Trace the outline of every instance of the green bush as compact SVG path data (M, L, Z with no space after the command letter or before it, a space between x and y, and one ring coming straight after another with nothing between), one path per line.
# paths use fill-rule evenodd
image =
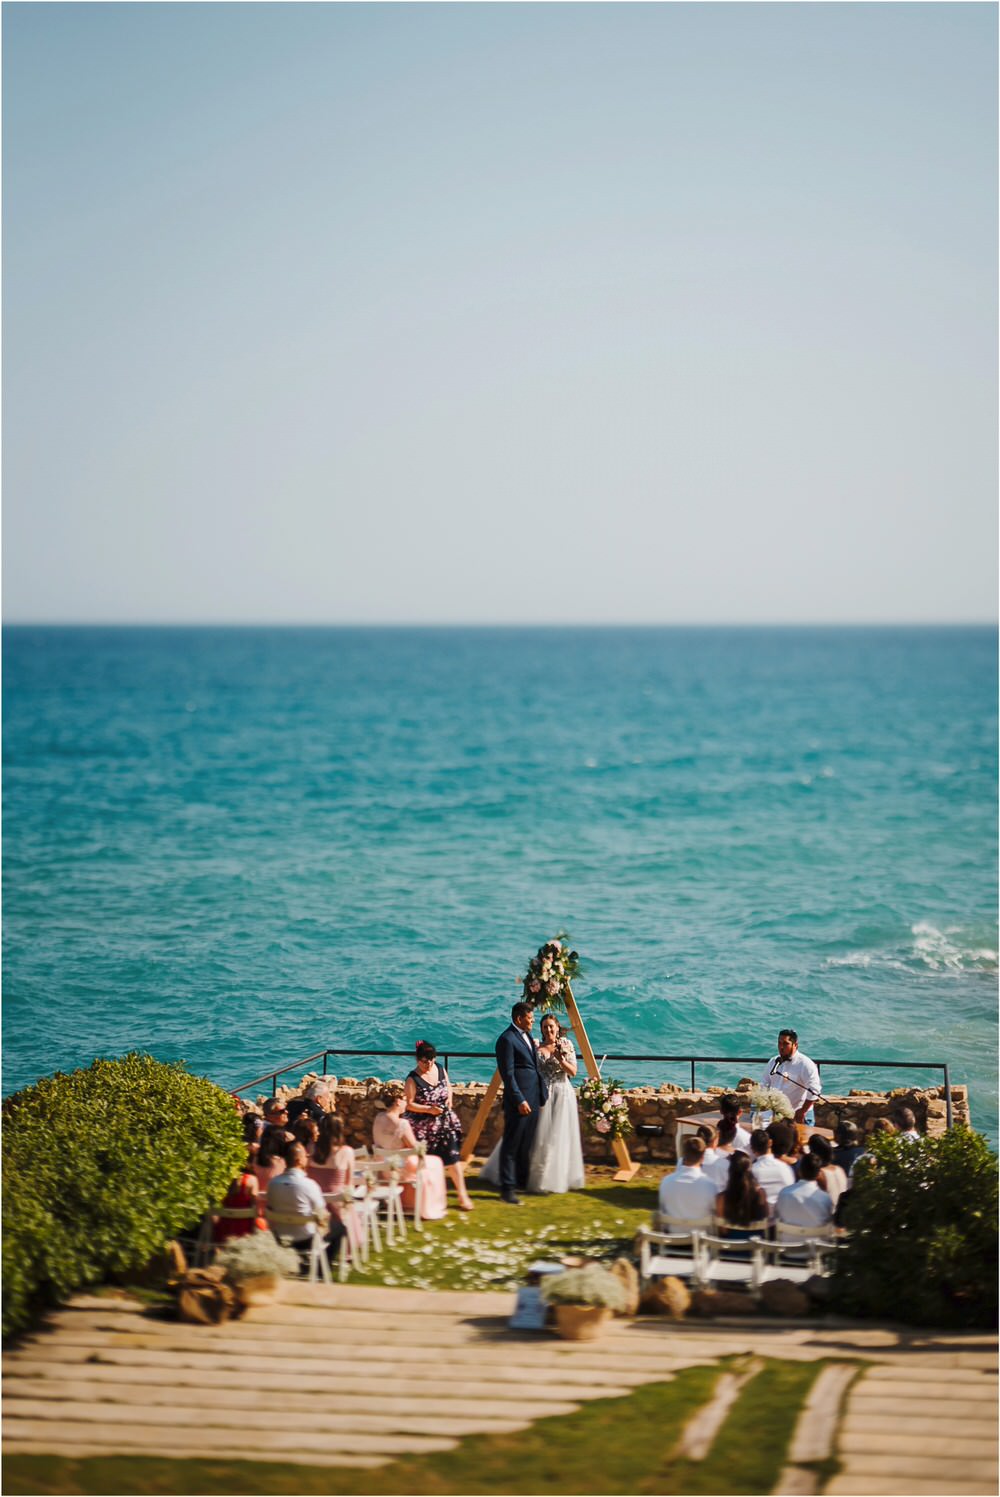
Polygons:
M847 1312L929 1326L958 1327L995 1327L997 1314L997 1216L998 1198L997 1161L982 1136L965 1127L955 1127L938 1138L909 1142L896 1135L876 1135L871 1146L873 1158L858 1160L844 1215L850 1235L848 1245L837 1254L833 1296L837 1307Z
M25 1326L37 1310L109 1275L142 1268L177 1232L197 1222L210 1204L220 1200L247 1156L241 1126L229 1095L206 1079L191 1076L180 1064L163 1064L144 1054L132 1053L118 1060L96 1060L89 1068L47 1078L7 1099L3 1109L3 1331L5 1336Z

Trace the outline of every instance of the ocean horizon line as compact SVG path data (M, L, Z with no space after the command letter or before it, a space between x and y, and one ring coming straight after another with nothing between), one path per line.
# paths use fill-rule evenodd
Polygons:
M188 630L249 631L271 630L302 631L386 631L431 632L488 631L497 632L665 631L690 632L733 631L895 631L999 630L1000 619L936 620L757 620L669 621L589 620L497 621L467 620L198 620L112 620L3 619L3 630L29 629L94 631L135 630L181 631Z

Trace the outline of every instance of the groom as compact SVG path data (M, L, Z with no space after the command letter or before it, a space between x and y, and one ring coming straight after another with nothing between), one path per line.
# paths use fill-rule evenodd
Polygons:
M511 1012L512 1023L496 1041L497 1068L503 1083L504 1129L500 1154L500 1180L501 1200L510 1205L520 1205L516 1190L527 1185L531 1148L541 1109L548 1097L548 1085L541 1071L531 1033L535 1010L526 1002L517 1002Z

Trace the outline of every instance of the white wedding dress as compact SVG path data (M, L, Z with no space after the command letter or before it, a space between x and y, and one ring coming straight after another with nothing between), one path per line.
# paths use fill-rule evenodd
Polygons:
M540 1063L549 1085L548 1099L540 1114L532 1146L529 1171L528 1191L543 1193L562 1193L583 1187L585 1180L579 1117L575 1091L570 1078L554 1056L549 1059L540 1056ZM499 1161L501 1144L498 1143L480 1173L480 1180L499 1186Z

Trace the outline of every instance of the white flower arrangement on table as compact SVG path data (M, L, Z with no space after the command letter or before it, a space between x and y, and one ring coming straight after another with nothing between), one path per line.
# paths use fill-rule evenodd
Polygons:
M577 1096L584 1124L589 1132L610 1140L621 1138L632 1129L626 1100L619 1081L612 1078L605 1080L599 1076L589 1078L579 1089Z
M521 979L524 1000L534 1008L546 1011L565 1006L570 984L579 971L579 957L577 952L569 949L566 933L562 932L559 936L542 945L530 962L527 974Z
M757 1086L750 1092L750 1103L753 1110L752 1121L756 1127L762 1112L770 1112L775 1119L791 1119L794 1115L794 1109L785 1093L775 1088Z

